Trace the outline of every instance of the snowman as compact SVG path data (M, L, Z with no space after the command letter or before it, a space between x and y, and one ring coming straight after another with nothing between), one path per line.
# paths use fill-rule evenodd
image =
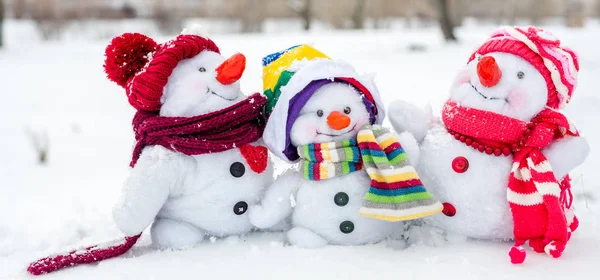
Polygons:
M522 245L528 241L531 248L537 252L544 252L556 258L561 255L570 236L578 224L571 208L570 180L567 174L583 162L589 151L587 142L558 110L568 103L576 85L578 66L577 56L569 49L561 46L560 41L545 31L536 28L502 27L474 52L466 66L459 73L450 91L450 97L443 107L441 121L434 119L427 113L403 101L393 102L389 109L390 121L397 132L410 131L420 144L420 162L417 168L424 184L444 203L444 215L431 216L428 220L452 233L479 239L515 239L515 244L509 252L512 263L522 263L526 255Z
M133 121L136 143L133 154L131 174L125 182L121 196L113 210L114 221L119 229L128 236L122 243L90 247L77 253L41 260L30 267L30 272L36 274L49 272L66 266L97 261L119 255L131 248L141 233L151 224L151 239L157 248L182 249L194 246L210 236L221 237L244 234L253 229L247 214L249 205L257 204L264 190L273 180L272 166L268 161L266 147L257 144L264 126L263 113L267 99L258 93L246 98L240 90L239 80L245 68L245 57L238 53L227 59L221 55L215 43L206 37L185 33L168 42L160 45L144 35L127 33L113 39L106 51L105 68L108 78L126 89L130 104L138 110Z
M441 204L428 194L419 183L418 179L403 193L387 187L386 182L381 182L378 194L371 194L370 188L372 180L369 174L378 170L374 166L363 168L361 154L366 154L368 149L363 149L359 132L363 133L366 140L370 132L362 128L366 125L381 123L385 114L378 91L370 81L358 75L350 65L342 61L330 60L322 53L307 45L300 45L266 57L264 63L265 95L276 101L269 104L266 111L271 113L265 131L264 140L272 153L288 162L299 162L298 169L290 169L276 179L259 205L249 209L250 221L259 228L268 228L291 216L292 228L286 233L290 244L304 248L315 248L327 245L357 245L375 243L402 233L404 224L388 221L406 219L412 214L414 218L441 211ZM390 152L395 155L408 156L412 161L418 158L418 145L411 134L405 133L397 138L403 147ZM403 160L398 169L387 168L379 173L386 175L411 176L398 173L410 167L408 160ZM373 141L396 138L378 129L369 139ZM412 200L402 195L411 193L421 198ZM394 183L409 185L408 180ZM376 198L388 198L385 204ZM401 200L406 203L393 203ZM380 161L370 159L371 163Z

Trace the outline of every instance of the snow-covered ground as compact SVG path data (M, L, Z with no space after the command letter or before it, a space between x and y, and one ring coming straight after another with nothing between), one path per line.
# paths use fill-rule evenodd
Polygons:
M8 47L0 51L0 201L0 279L28 278L25 269L30 261L55 252L109 240L121 236L111 220L111 208L127 175L133 140L130 123L134 112L127 103L123 90L107 80L102 69L104 48L108 41L81 41L42 43L21 32L12 32L8 29ZM475 240L413 244L407 247L399 241L359 247L328 247L312 251L285 246L279 233L256 233L245 237L216 240L185 251L156 251L151 248L147 233L133 251L119 258L43 276L48 279L197 279L201 278L238 279L356 279L360 278L479 279L531 279L550 278L595 279L600 272L600 178L600 153L596 148L600 140L600 91L597 83L600 75L600 27L596 24L581 30L550 26L551 31L580 54L580 84L566 113L591 142L592 153L585 164L573 174L576 205L581 224L562 258L558 260L531 253L523 266L510 265L506 252L511 244ZM219 35L213 37L227 56L238 50L248 56L248 67L243 79L243 88L248 94L262 89L260 58L267 53L299 43L311 43L331 56L349 61L362 71L375 73L377 82L386 103L401 98L423 105L431 102L438 110L445 99L456 69L464 64L474 47L486 37L494 27L470 26L459 30L460 44L444 44L437 29L354 32L330 32L260 35ZM31 134L48 135L49 152L47 166L38 165L31 138ZM424 45L425 51L410 51L410 45ZM287 167L279 162L279 170Z

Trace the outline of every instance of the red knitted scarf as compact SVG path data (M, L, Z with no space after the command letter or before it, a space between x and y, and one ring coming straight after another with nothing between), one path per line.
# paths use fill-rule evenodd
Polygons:
M263 109L268 99L257 93L244 100L231 106L215 112L193 117L163 117L151 112L138 111L134 117L133 124L136 142L130 166L133 167L137 161L144 147L150 145L160 145L170 150L189 155L197 155L224 151L256 141L261 137L264 128Z
M548 146L555 140L566 137L579 136L577 130L572 126L564 115L559 112L549 108L545 108L528 123L488 111L480 110L460 105L449 99L443 108L442 119L449 131L468 137L472 137L473 147L477 146L476 141L481 146L486 145L488 150L506 150L508 146L513 156L513 166L509 175L507 197L513 217L515 245L509 253L514 264L524 261L525 253L521 246L528 240L535 251L548 253L554 257L560 256L569 238L571 229L564 212L570 209L571 200L570 193L570 181L567 175L561 183L555 178L552 168L541 150Z
M189 155L195 155L225 151L237 147L240 151L253 171L261 173L266 169L268 152L265 147L244 145L258 140L262 135L264 127L263 112L267 99L261 95L257 93L242 101L227 108L211 113L191 118L179 117L162 117L152 113L138 111L133 120L135 135L137 141L130 166L134 166L144 147L148 145L160 145L168 149ZM37 275L52 272L63 268L80 264L92 263L122 255L134 246L141 234L125 237L124 239L93 246L63 254L59 254L43 258L31 263L27 269L30 274Z

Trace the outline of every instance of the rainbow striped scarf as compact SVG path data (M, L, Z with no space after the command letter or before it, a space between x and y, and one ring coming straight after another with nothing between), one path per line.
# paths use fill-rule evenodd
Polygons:
M359 215L390 221L412 220L441 212L442 204L425 189L415 169L411 166L407 155L395 135L387 129L380 126L365 126L358 134L358 143L362 156L362 160L366 170L371 178L371 186L364 200L363 205L359 211Z
M306 179L315 181L327 179L347 174L362 169L362 165L360 161L360 152L358 146L357 141L353 139L349 139L338 142L318 143L305 145L298 147L298 154L301 159L300 169Z
M301 159L300 169L306 179L314 181L328 179L347 174L365 168L371 179L371 186L363 201L363 205L359 211L359 215L390 221L398 221L415 219L442 212L442 204L425 189L415 169L411 166L407 155L396 137L388 130L380 126L365 126L358 134L358 140L351 139L338 142L318 143L298 147L298 153Z

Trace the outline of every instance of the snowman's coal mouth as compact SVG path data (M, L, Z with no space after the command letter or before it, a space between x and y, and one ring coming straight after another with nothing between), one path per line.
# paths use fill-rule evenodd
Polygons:
M332 134L322 133L317 130L317 132L316 130L317 135L323 135L331 137L336 137L341 136L347 134L355 130L357 124L355 124L351 129L347 131L340 134Z
M488 100L503 100L507 102L509 102L505 99L496 97L489 97L483 94L477 89L475 85L473 85L470 81L469 83L474 90L481 96L485 99Z
M237 98L229 99L227 98L218 94L209 88L207 86L207 94L209 93L213 95L217 96L225 100L230 101L235 101L236 99Z

